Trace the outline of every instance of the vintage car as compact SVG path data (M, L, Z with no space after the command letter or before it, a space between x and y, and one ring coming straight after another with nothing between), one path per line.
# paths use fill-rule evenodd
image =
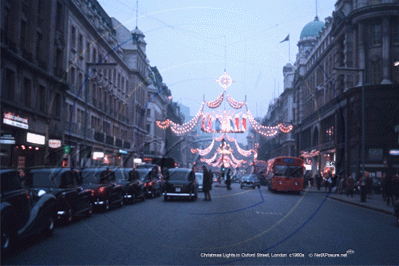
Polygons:
M57 199L57 221L61 223L71 223L75 217L85 215L88 217L92 215L93 209L93 205L91 201L91 191L88 189L84 190L81 185L79 174L78 172L67 168L39 168L35 169L29 169L26 174L25 179L25 184L31 188L31 191L36 191L37 193L41 193L45 192L53 194Z
M165 186L164 196L164 200L167 201L172 197L177 198L188 198L192 200L196 200L198 196L198 182L196 181L195 174L192 178L190 174L191 169L183 168L174 168L169 170L169 177L166 181Z
M100 210L104 211L108 211L112 205L116 205L122 207L124 204L124 198L125 192L122 185L116 183L116 179L115 175L113 171L106 168L86 168L80 171L83 189L91 189L91 200L94 205Z
M9 169L0 169L1 189L1 245L2 255L8 253L15 245L19 239L35 234L40 233L48 236L53 234L56 213L56 199L54 195L46 193L37 193L28 189L23 187L20 178L20 174L17 170Z
M254 190L256 186L257 187L260 188L260 181L257 175L255 174L250 174L242 177L240 183L240 187L241 189L245 187L252 187Z
M144 183L140 181L140 178L134 178L132 173L133 169L131 168L117 168L113 169L114 173L115 173L116 181L115 179L116 184L122 185L124 189L125 193L124 197L125 203L130 203L130 204L134 203L139 199L143 201L144 199L145 201L146 192L145 188Z
M145 190L148 197L156 197L161 195L162 194L163 186L163 181L161 178L160 174L154 169L156 168L138 168L137 170L139 174L140 178L140 181L144 183Z

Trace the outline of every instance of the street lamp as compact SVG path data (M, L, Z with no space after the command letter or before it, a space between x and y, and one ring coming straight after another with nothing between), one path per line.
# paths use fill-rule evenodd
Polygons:
M89 79L89 75L90 75L92 71L94 71L99 68L102 69L108 69L117 66L117 63L86 63L85 84L85 109L84 130L84 161L83 167L84 169L86 165L87 151L87 125L88 107L88 103ZM90 68L93 67L95 68L90 72L89 73L89 68Z
M361 99L362 123L362 169L363 177L362 181L364 179L365 169L365 69L355 68L338 67L334 67L333 69L336 74L349 75L355 75L361 73L362 75Z

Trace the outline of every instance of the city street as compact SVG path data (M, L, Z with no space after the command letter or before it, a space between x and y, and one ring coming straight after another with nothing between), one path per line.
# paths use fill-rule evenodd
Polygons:
M36 240L32 238L24 240L22 246L6 258L2 258L2 265L134 265L138 264L157 265L176 264L180 265L219 264L286 264L338 265L343 264L370 265L385 264L394 265L399 263L398 243L399 232L392 215L363 208L327 198L325 193L302 193L298 195L280 193L272 194L264 185L259 189L242 189L235 183L230 191L223 187L212 187L212 201L203 201L204 196L201 192L197 201L174 200L166 202L160 197L113 209L105 214L97 213L87 219L83 219L68 226L56 227L53 237Z

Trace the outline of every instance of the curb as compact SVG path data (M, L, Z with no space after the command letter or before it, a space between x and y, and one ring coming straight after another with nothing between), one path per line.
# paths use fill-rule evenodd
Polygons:
M393 211L389 211L375 207L370 206L359 203L354 202L341 199L329 195L328 198L342 202L361 207L369 209L383 213L391 215L393 215Z

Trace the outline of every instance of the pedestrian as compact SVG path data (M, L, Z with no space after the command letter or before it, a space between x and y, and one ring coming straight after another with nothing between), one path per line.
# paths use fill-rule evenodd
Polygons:
M386 198L386 181L387 179L385 171L382 175L381 186L381 192L383 199L384 203L387 199Z
M351 176L350 175L347 179L347 186L346 184L347 190L347 196L351 195L351 197L353 197L354 189L354 182L355 184L353 177Z
M327 192L329 190L332 180L332 176L330 171L325 178L324 181L325 188L325 192Z
M129 170L128 177L128 181L131 182L135 180L138 180L140 177L138 172L135 166L130 172Z
M385 187L384 189L386 194L387 206L390 206L391 201L393 206L394 204L394 192L393 190L394 182L392 178L392 176L387 176L386 182L385 183Z
M333 176L331 173L331 182L329 190L330 194L331 192L335 192L337 188L336 189L337 183L337 179L338 177L334 174Z
M212 178L210 173L207 169L205 165L203 167L202 165L203 173L203 191L205 196L204 201L211 201L211 198L210 191L212 188Z
M229 168L227 171L226 177L226 181L225 182L227 186L227 190L231 190L231 178L230 173L231 169Z
M320 191L322 180L322 178L320 172L318 172L315 177L316 181L317 189L318 190Z
M366 190L366 194L369 200L370 199L371 199L372 190L373 182L372 178L371 178L369 173L366 173L366 178L365 182Z
M397 174L395 177L394 175L393 182L393 194L396 202L399 198L399 177Z

